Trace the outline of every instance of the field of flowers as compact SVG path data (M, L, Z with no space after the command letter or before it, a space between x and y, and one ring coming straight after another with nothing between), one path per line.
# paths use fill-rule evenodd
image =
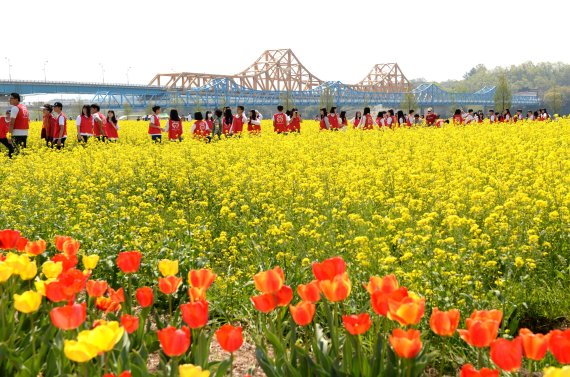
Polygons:
M275 135L264 121L261 134L206 143L188 138L180 143L151 144L144 122L122 121L118 144L77 145L71 125L67 149L59 152L42 147L38 123L32 125L31 146L13 161L0 156L0 228L18 230L28 243L11 234L14 244L2 243L2 249L21 248L23 253L4 254L0 263L1 320L0 341L0 366L5 375L99 375L130 370L134 376L147 375L146 356L161 349L158 375L180 372L182 376L201 375L190 363L220 375L230 370L233 356L224 361L209 361L207 349L213 336L232 356L236 346L223 343L241 338L241 329L219 327L228 323L243 326L245 339L257 346L257 362L267 375L359 375L418 375L427 366L452 375L466 363L509 371L519 369L520 363L500 364L518 351L530 358L526 338L490 345L497 335L511 339L522 326L541 334L568 327L570 310L570 118L549 122L375 131L319 132L317 122L304 121L301 134ZM524 364L525 370L570 362L570 334L570 329L545 338L551 353ZM80 355L89 338L107 338L107 345L78 363L69 347L70 343ZM433 318L452 308L462 315L439 335ZM56 326L52 310L65 307L64 319L79 311L78 325ZM49 296L30 298L29 314L19 309L16 296L28 291ZM489 331L481 344L468 333L476 321ZM104 300L92 295L89 281L105 282ZM170 349L165 340L180 336L186 347ZM118 259L136 249L132 270ZM148 287L153 299L147 306L137 288ZM54 254L62 266L44 265ZM66 294L47 293L53 283ZM44 344L44 355L36 355L35 343ZM340 315L360 313L363 317L345 318ZM202 305L207 307L182 309L181 305ZM307 320L322 325L302 327ZM453 337L456 327L468 329ZM317 291L310 300L305 289ZM480 350L491 345L490 356ZM478 375L474 368L461 374Z

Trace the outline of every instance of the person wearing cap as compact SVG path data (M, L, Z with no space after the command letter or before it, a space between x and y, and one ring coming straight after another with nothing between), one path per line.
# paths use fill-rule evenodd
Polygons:
M21 99L20 95L17 93L10 93L9 102L11 106L11 111L9 132L13 137L16 146L23 148L27 147L27 140L29 128L29 112L27 108L24 104L20 103Z
M438 115L434 113L432 108L431 107L427 109L427 113L425 117L425 119L427 126L434 126L438 117Z
M55 102L53 106L53 110L55 113L55 123L53 135L53 143L58 150L64 147L67 136L67 119L66 115L62 111L63 106L61 102Z
M10 112L11 114L11 109L7 109L4 116L0 117L0 143L4 145L8 150L8 155L11 159L14 151L14 147L12 142L7 136L10 127L11 119Z
M91 111L91 115L93 124L93 135L97 140L101 141L105 141L106 137L106 126L107 120L105 116L100 112L100 106L97 104L92 104L90 107Z
M53 147L53 134L55 123L55 119L52 114L53 108L50 104L46 104L41 107L43 114L43 120L41 134L41 138L46 140L46 147Z

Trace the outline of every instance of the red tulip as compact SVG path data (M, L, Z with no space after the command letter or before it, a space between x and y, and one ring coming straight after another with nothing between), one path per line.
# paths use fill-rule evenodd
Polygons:
M353 335L357 335L365 333L370 327L372 323L370 319L370 316L367 312L362 314L354 315L343 315L342 318L343 324L346 329L349 333Z
M53 302L68 301L74 301L75 295L84 289L88 277L78 270L72 268L61 273L56 281L54 281L46 285L46 295L49 300Z
M502 312L498 310L492 310L490 311L474 311L470 317L466 321L467 330L458 330L459 333L462 339L474 347L486 347L490 345L493 340L497 337L498 331L502 317Z
M280 306L287 306L291 301L293 297L293 293L292 288L286 285L283 285L281 289L275 294L277 301L277 305Z
M134 273L138 271L142 257L142 254L138 251L128 251L119 253L117 260L117 265L123 273Z
M541 334L533 334L529 329L523 328L519 330L519 336L522 341L524 355L526 358L538 361L545 357L548 347L548 336Z
M131 372L129 371L123 371L118 377L132 377ZM102 376L104 377L117 377L114 373L107 373Z
M257 310L261 312L266 313L270 312L277 307L277 298L272 294L264 294L260 295L251 297L251 300Z
M207 269L201 269L199 270L191 270L188 275L190 285L195 288L199 288L204 290L204 291L208 289L215 280L216 276L211 270Z
M17 250L21 252L23 252L25 249L28 243L28 239L23 237L20 237L17 242L16 247Z
M4 230L0 230L0 248L5 250L14 249L16 248L18 241L20 237L20 232L15 230L12 230L6 229Z
M191 329L195 329L200 328L206 325L208 321L208 301L197 301L189 303L180 305L183 320Z
M242 328L240 327L236 327L226 324L219 329L215 332L216 338L221 347L228 352L233 353L241 347L243 343Z
M460 312L456 309L452 309L448 311L444 312L439 310L438 308L434 308L431 315L430 320L430 326L433 332L441 336L452 336L455 332L458 326L459 321L460 317Z
M424 313L425 307L425 299L416 297L409 296L398 300L388 299L388 318L398 321L403 326L417 324L421 319Z
M503 338L494 340L491 344L490 353L491 358L496 365L503 370L510 372L518 370L521 368L522 360L522 341L519 336L512 341Z
M390 274L382 278L375 276L371 276L368 284L363 284L366 289L371 296L375 291L380 291L386 294L388 294L398 289L399 288L399 284L394 274Z
M112 301L117 303L121 303L125 302L124 291L124 289L122 287L116 290L116 291L113 289L109 287L108 289L109 293L109 297Z
M144 308L151 306L153 303L153 290L149 287L142 287L137 289L135 295L138 302L141 307Z
M88 280L86 285L86 289L89 296L90 297L99 297L104 296L108 288L108 285L106 281L102 280L98 281L92 280Z
M499 377L499 371L497 370L492 370L487 368L483 368L479 371L474 368L471 364L467 364L462 367L460 374L460 377Z
M71 237L67 236L62 236L56 235L55 238L55 245L57 250L61 252L63 252L63 244L67 241L69 241L74 240Z
M305 301L300 301L296 306L290 305L289 308L293 319L297 325L301 326L305 326L312 322L315 312L316 307L314 303Z
M182 282L182 278L180 277L172 276L172 275L164 278L160 278L158 279L159 283L159 288L161 292L167 295L173 294L177 291L179 287Z
M321 293L318 280L314 280L306 285L300 284L297 288L297 292L303 301L311 302L315 303L319 301L321 296Z
M184 326L180 329L176 329L173 325L168 327L157 331L159 341L163 350L166 355L171 357L183 355L188 349L190 345L190 331L188 327Z
M62 253L53 256L51 259L54 262L62 262L62 269L64 272L73 269L77 266L78 262L78 260L77 256L73 255L72 256L68 256Z
M351 283L346 272L337 275L331 280L319 280L319 286L322 292L328 300L332 302L336 302L341 301L347 298L350 293L351 289Z
M63 244L62 253L69 257L74 256L76 256L79 249L80 245L79 241L71 239L64 242Z
M86 306L85 302L80 304L69 304L65 306L53 308L50 312L50 318L53 325L60 329L65 330L70 330L78 328L82 324L83 324L86 318Z
M570 329L568 329L563 331L559 330L553 330L548 334L549 340L549 347L550 351L561 364L570 364Z
M28 242L24 251L28 254L36 256L42 254L46 249L46 242L43 240L39 240L32 242Z
M374 311L379 315L387 317L388 313L389 306L388 304L389 300L401 301L404 297L408 297L408 290L404 287L402 287L388 293L382 290L374 291L371 295L371 305Z
M261 272L255 274L253 278L255 285L256 289L264 293L277 293L282 287L284 283L284 274L282 269L278 266L273 269Z
M422 343L420 339L420 332L417 330L411 329L407 331L397 328L392 331L392 335L389 336L389 341L396 354L400 357L405 358L415 358L420 352L422 347Z
M346 264L342 257L338 256L331 258L327 259L320 263L316 262L312 264L313 273L316 279L320 281L325 280L332 280L338 275L342 275L346 270Z
M125 314L121 316L121 324L127 332L129 334L131 334L137 330L138 330L139 326L139 318L128 314Z

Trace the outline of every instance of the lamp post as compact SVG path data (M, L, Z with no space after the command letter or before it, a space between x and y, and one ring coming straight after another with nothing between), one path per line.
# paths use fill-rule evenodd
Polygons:
M48 62L47 59L45 62L44 60L43 66L44 78L44 82L47 82L46 70L46 66Z
M9 81L12 81L11 72L11 67L12 67L10 59L7 57L5 57L6 62L7 60L8 67L9 77Z
M132 67L130 65L127 69L126 73L127 85L129 85L129 72Z
M100 68L101 66L102 76L102 81L103 85L105 83L104 72L105 72L104 67L102 63L99 63Z

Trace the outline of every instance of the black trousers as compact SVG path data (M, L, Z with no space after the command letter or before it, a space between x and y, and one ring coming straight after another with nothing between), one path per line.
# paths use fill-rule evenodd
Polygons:
M9 142L7 138L2 138L1 140L0 138L0 143L4 145L8 150L8 155L11 159L14 152L14 148L13 144Z
M28 136L13 136L13 139L17 147L22 148L26 148L27 146L27 140Z

